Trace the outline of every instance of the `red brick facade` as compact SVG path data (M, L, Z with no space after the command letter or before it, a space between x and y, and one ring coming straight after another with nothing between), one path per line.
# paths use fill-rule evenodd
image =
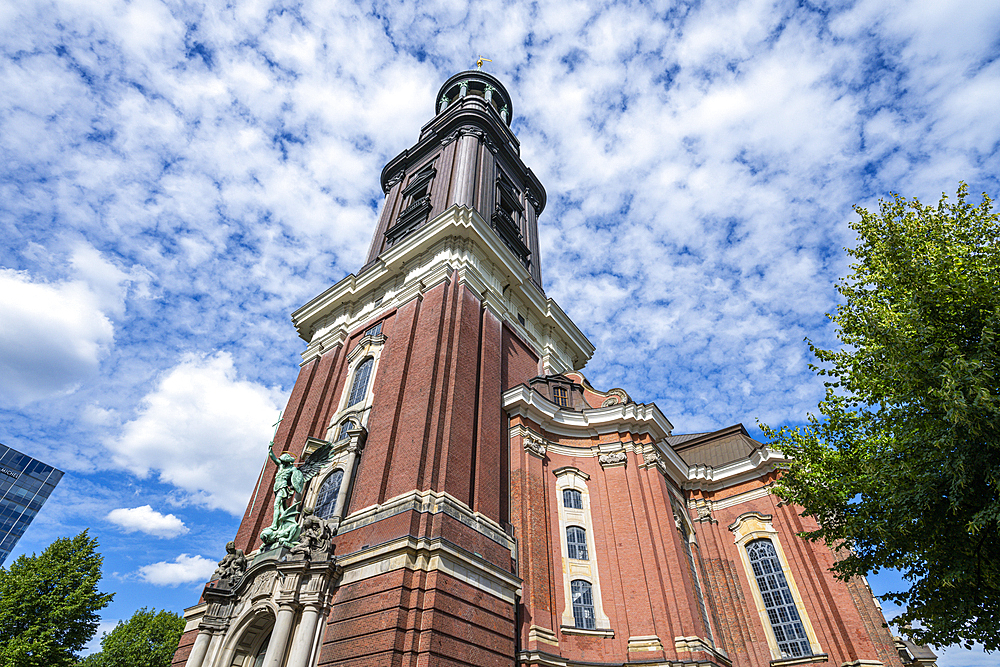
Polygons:
M900 665L880 612L863 581L839 582L828 572L835 555L795 536L810 524L767 492L783 460L735 427L712 434L679 437L655 406L634 404L623 390L596 391L578 371L594 351L587 339L542 291L536 222L546 195L520 158L509 124L510 98L499 82L479 72L454 76L441 90L438 116L422 130L419 144L390 162L382 176L387 198L366 265L292 315L307 346L301 370L274 439L274 453L290 452L301 460L320 450L334 453L297 500L319 512L318 486L341 472L341 495L325 517L335 551L262 548L261 532L272 523L277 466L268 460L234 541L250 563L240 577L212 579L199 605L188 610L188 624L172 664L190 667L440 666L684 664L761 667L817 662L838 665ZM747 559L747 544L763 538L774 545L808 638L806 654L792 656L779 646Z
M699 637L715 651L702 656L713 663L764 667L776 661L900 665L899 658L880 611L864 581L838 582L829 570L836 558L825 545L806 542L796 535L816 524L767 492L777 474L775 465L750 466L729 484L701 485L674 477L672 467L655 446L651 425L620 418L598 425L595 416L582 429L561 418L567 410L551 404L545 387L535 387L530 399L544 398L548 418L532 419L532 410L508 395L508 407L516 406L511 428L513 526L518 538L523 581L521 643L544 664L547 655L581 663L620 664L624 661L688 662L695 658L679 638ZM792 586L801 599L799 612L810 621L811 656L782 656L768 641L770 626L757 599L753 572L745 565L733 527L741 517L754 514L767 518L768 538L780 545ZM565 598L567 570L573 565L560 534L558 476L569 467L583 481L589 500L588 542L600 576L603 610L610 622L603 636L580 635L560 621L572 603ZM592 390L580 374L569 373L548 383L582 387L584 414L596 412L607 395ZM686 521L693 535L690 545L696 576L689 564L681 521ZM641 651L630 650L630 638L658 638ZM544 441L544 453L534 445ZM748 446L761 447L747 437ZM605 460L600 452L615 454ZM687 516L675 517L678 508Z

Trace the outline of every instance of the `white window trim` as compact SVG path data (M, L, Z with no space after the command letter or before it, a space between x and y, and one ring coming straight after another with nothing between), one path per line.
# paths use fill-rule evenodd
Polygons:
M729 528L734 534L737 549L744 566L744 572L764 629L773 660L788 660L792 658L782 657L747 553L746 546L749 542L758 539L767 539L771 541L777 555L807 636L813 656L817 656L824 653L820 645L782 548L778 533L773 526L771 515L754 512L748 512L738 517Z
M375 379L377 375L379 363L386 339L384 332L376 335L365 335L358 343L348 357L348 368L345 382L342 389L338 404L338 409L332 417L327 429L326 440L333 442L343 421L350 416L355 422L355 427L366 426L374 398ZM372 367L369 376L364 400L349 406L347 404L349 400L357 368L369 357L373 359Z
M318 500L319 492L324 483L338 470L343 471L343 476L341 480L341 488L348 480L347 473L345 469L346 458L346 452L343 452L317 476L315 482L310 487L307 499L302 506L310 509L315 512ZM334 510L337 509L335 505Z
M594 531L588 487L586 483L590 476L575 468L565 467L553 471L557 477L556 490L565 606L561 615L560 630L567 634L591 634L601 636L613 636L610 620L604 611L597 560L597 554L594 543ZM594 606L596 629L588 630L576 627L573 612L571 586L572 581L578 579L584 580L590 583ZM588 560L569 559L566 531L569 526L576 526L584 529L587 540ZM581 491L583 509L566 508L563 504L562 492L565 488Z

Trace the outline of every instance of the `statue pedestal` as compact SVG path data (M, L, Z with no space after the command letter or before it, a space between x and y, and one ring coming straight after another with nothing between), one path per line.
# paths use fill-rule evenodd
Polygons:
M280 561L284 560L284 557L288 555L289 549L279 545L276 545L270 549L261 551L252 559L251 566L252 566L258 563L271 560Z

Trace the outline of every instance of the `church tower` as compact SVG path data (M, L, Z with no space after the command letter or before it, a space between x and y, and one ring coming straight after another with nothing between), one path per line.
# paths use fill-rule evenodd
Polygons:
M274 454L291 453L300 462L327 445L333 456L303 489L302 504L324 518L334 535L335 556L308 559L279 548L262 550L261 533L273 524L275 463L266 465L230 551L246 553L247 567L238 578L221 576L207 587L201 605L188 611L188 628L173 664L191 667L438 664L509 665L515 652L516 601L520 587L518 553L511 523L508 425L500 394L537 376L580 369L594 352L590 342L543 290L536 223L545 205L545 189L519 156L519 142L509 127L513 112L511 97L499 80L480 70L451 76L436 95L433 117L421 130L418 142L389 162L380 178L386 197L365 265L293 313L292 320L306 345L299 375L274 439Z
M173 662L174 667L505 666L575 667L622 664L779 667L819 662L855 667L903 666L865 581L838 582L829 571L835 554L796 535L815 524L770 494L784 457L751 438L740 424L714 432L680 435L655 405L635 403L623 389L595 390L580 372L595 348L543 289L537 224L546 202L545 189L519 156L519 142L510 129L513 101L499 80L479 70L458 73L443 84L417 142L387 164L380 179L386 197L364 266L291 314L304 346L302 366L238 532L198 604L185 611L187 624Z

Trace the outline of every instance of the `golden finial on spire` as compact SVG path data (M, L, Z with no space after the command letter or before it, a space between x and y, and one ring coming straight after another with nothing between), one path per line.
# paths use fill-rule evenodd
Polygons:
M477 59L476 65L478 70L481 70L484 63L485 62L492 62L492 60L484 57L482 56L478 56Z

